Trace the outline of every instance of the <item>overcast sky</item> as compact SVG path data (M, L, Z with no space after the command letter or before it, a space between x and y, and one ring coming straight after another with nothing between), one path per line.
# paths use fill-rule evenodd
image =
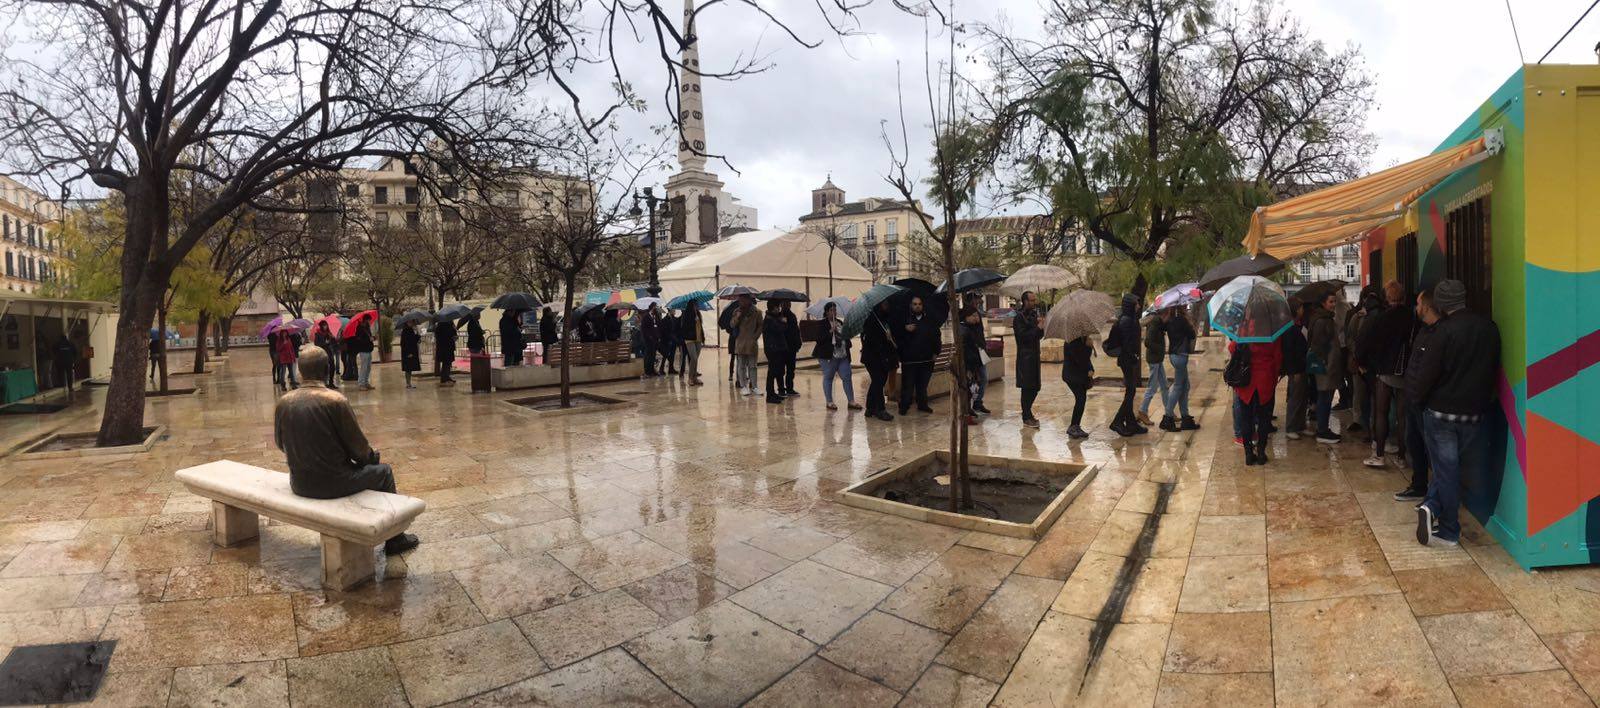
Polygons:
M799 47L761 17L709 10L700 31L702 63L707 69L728 64L738 56L762 56L773 66L764 73L730 82L707 81L704 91L709 151L726 155L733 167L712 164L733 194L759 209L762 227L791 226L809 209L809 192L829 175L852 198L893 195L883 178L889 163L880 125L897 114L896 63L900 62L910 121L919 122L925 113L909 107L922 88L923 28L918 20L896 13L886 2L861 14L861 35L842 39L828 36L807 0L785 0L771 4L806 38L828 38L816 50ZM1351 43L1360 49L1377 81L1377 107L1368 124L1380 143L1372 167L1381 167L1426 154L1518 67L1519 58L1504 0L1294 0L1282 4L1324 42L1338 46ZM1579 16L1592 0L1511 0L1527 61L1535 62ZM1038 0L989 0L957 3L957 14L966 19L990 21L1003 12L1020 34L1037 25ZM1595 63L1595 43L1600 40L1600 10L1593 12L1547 61L1554 63ZM639 82L655 118L667 115L660 107L660 84L640 65ZM918 164L927 164L926 133L918 130L912 146Z

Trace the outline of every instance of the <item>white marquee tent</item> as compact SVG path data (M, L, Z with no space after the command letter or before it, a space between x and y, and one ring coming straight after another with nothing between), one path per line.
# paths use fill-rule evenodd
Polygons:
M658 274L664 300L698 290L716 291L725 286L739 284L760 290L789 288L807 292L814 300L830 296L829 249L826 241L814 233L768 229L737 234L697 251L662 268ZM874 284L871 273L840 249L832 250L831 296L856 297ZM713 324L708 322L707 335L717 342Z

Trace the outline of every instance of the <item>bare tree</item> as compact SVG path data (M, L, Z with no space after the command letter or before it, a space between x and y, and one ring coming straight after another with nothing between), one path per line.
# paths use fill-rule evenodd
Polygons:
M539 268L559 275L564 300L562 309L565 332L561 339L562 360L560 385L561 407L571 407L570 374L570 346L577 292L583 275L600 257L617 248L638 248L636 239L649 229L640 229L641 219L634 211L634 188L642 186L647 173L662 164L665 154L659 147L653 151L611 141L595 142L582 135L573 135L553 161L558 172L569 177L568 190L578 190L582 198L565 200L565 208L537 214L506 213L503 233L508 240L507 249L523 253Z
M826 218L813 219L799 230L816 235L826 243L828 251L828 297L834 297L833 284L834 271L833 266L834 255L845 243L855 240L855 224L839 224L836 215L839 209L838 205L830 204L823 208L827 214Z
M955 286L958 214L972 201L981 177L993 167L995 142L988 133L988 126L971 115L966 82L959 78L956 59L957 34L963 30L950 11L941 11L931 3L909 9L922 15L925 28L924 71L927 117L934 136L930 175L920 179L910 173L910 150L903 95L900 106L898 146L885 127L883 138L891 160L885 179L909 203L914 204L918 184L926 184L930 198L938 205L944 224L936 229L928 213L914 209L925 233L938 247L942 275L950 285L945 294L951 319L961 310L960 295ZM958 320L953 329L953 349L950 365L952 400L950 427L951 486L950 511L972 507L967 448L970 410L962 340L964 334ZM947 41L947 55L936 64L931 56L934 27Z

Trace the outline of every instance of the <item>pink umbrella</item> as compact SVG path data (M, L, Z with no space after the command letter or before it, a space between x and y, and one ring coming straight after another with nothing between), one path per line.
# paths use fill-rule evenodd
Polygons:
M354 336L361 323L368 322L375 324L378 320L379 314L376 310L368 310L357 314L350 321L344 325L341 335L342 338L348 338Z
M336 338L339 338L343 325L343 320L338 314L330 314L318 320L317 324L326 324L329 332Z

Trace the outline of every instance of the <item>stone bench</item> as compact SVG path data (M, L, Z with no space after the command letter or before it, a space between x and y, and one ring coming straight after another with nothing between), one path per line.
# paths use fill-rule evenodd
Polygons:
M222 547L232 546L259 536L259 515L321 533L323 586L337 590L347 590L373 577L375 566L374 547L404 530L426 508L422 499L370 490L337 499L314 499L293 494L287 474L232 461L222 460L180 470L175 475L192 494L213 500L214 542Z

